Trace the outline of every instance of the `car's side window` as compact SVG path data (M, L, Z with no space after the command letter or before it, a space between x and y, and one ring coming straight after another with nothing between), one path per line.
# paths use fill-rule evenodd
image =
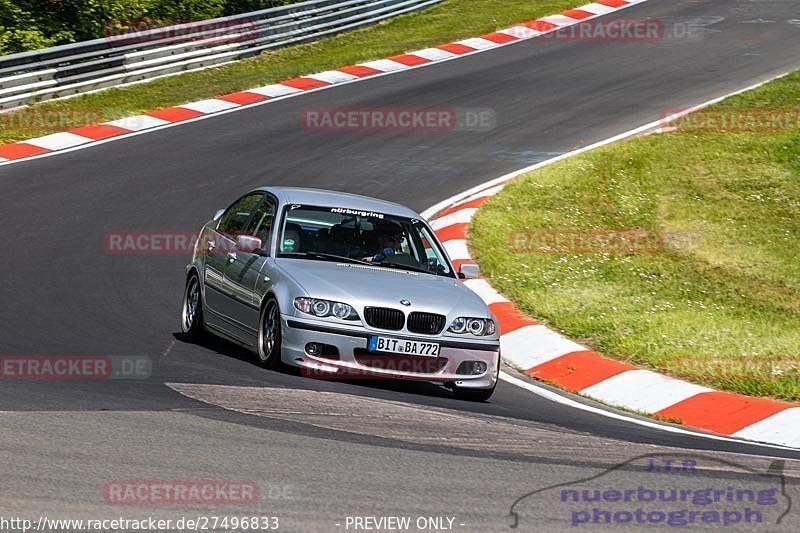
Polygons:
M252 212L256 209L264 194L258 193L245 196L230 207L221 217L217 230L229 237L235 240L237 236L245 231Z
M268 196L265 201L259 205L256 209L248 230L249 234L260 239L262 244L262 249L267 249L269 245L274 224L276 209L275 201Z

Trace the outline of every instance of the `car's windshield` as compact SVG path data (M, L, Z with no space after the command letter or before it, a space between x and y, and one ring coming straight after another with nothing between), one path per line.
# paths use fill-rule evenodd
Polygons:
M345 260L452 277L454 274L431 230L421 220L395 216L379 212L355 210L341 207L328 207L301 205L292 205L287 210L279 242L279 257L298 257L315 260Z

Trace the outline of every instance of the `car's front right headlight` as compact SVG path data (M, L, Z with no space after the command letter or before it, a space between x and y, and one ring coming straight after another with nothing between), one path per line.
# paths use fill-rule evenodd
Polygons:
M358 314L353 307L345 303L307 297L299 297L294 300L295 308L304 313L321 318L330 317L332 316L342 320L359 320Z
M465 317L458 317L453 321L448 329L449 332L459 334L471 334L477 336L490 336L496 334L496 325L493 319Z

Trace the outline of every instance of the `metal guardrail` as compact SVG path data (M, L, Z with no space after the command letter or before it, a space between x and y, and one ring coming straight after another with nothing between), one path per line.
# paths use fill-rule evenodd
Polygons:
M265 50L313 40L347 30L375 23L394 16L419 10L443 0L310 0L290 5L227 17L171 26L133 33L123 33L93 40L0 57L0 111L51 99L66 97L96 90L219 65L257 55Z

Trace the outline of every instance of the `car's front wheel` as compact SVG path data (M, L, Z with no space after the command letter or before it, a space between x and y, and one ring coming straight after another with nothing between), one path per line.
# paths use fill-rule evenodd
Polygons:
M280 366L281 362L281 339L280 310L277 301L274 297L270 297L262 308L259 322L258 351L259 363L262 367L269 368L276 368Z
M188 340L196 340L200 338L204 330L203 323L203 315L201 291L199 278L196 273L192 273L187 280L183 300L181 315L181 329L184 337Z

